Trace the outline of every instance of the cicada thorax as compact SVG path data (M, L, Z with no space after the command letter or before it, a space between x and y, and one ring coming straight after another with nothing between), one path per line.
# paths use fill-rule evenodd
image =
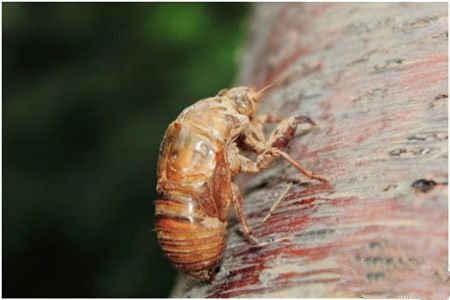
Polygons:
M231 180L228 170L223 148L217 141L187 123L179 123L175 122L169 126L162 146L158 168L158 198L156 202L156 231L161 247L169 258L179 270L202 280L211 280L214 275L214 269L220 260L224 248L226 232L226 222L230 201L230 184Z

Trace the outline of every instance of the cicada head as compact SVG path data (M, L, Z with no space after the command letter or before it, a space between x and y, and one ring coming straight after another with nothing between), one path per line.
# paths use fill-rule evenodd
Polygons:
M218 93L218 96L226 97L230 99L239 113L247 115L250 119L254 117L259 108L259 103L265 91L273 85L270 85L258 91L253 88L244 86L230 89L231 90L223 90Z

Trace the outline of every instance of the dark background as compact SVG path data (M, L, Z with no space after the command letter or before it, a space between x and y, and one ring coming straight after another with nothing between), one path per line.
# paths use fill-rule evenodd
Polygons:
M167 297L176 272L162 253L152 232L156 181L155 176L159 145L167 126L183 108L232 84L237 69L236 52L245 38L245 22L249 8L247 4L192 3L108 3L3 3L3 115L3 204L3 215L3 297Z

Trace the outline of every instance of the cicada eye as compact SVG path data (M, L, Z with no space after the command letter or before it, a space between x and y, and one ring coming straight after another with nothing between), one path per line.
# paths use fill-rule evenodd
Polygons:
M235 99L237 105L237 109L240 113L244 114L249 115L249 116L253 114L253 108L252 101L248 95L246 94L242 94L238 96Z
M249 101L248 97L242 96L244 97L240 97L236 98L236 102L238 105L239 110L241 110L245 111L248 107L248 101Z

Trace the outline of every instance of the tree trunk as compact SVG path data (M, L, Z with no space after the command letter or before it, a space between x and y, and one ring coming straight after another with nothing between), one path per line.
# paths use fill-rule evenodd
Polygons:
M237 181L244 195L245 212L256 237L262 241L259 245L252 245L242 236L238 222L230 219L227 243L220 271L212 283L201 283L180 275L172 295L176 297L378 297L382 298L404 296L423 299L446 299L450 294L450 282L447 272L447 241L448 229L447 212L448 140L447 93L447 3L392 3L364 4L280 3L255 5L250 24L251 30L248 43L243 52L238 85L252 84L260 87L275 83L263 99L261 112L284 117L301 114L309 116L320 125L292 141L287 152L309 170L328 179L329 185L302 177L293 167L282 161L266 172L251 176L240 177ZM264 223L263 221L274 202L281 195L281 200Z

